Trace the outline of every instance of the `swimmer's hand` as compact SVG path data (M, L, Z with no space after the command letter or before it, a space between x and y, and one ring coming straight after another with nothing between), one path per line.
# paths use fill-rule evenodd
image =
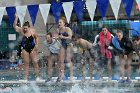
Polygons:
M113 50L113 47L112 46L108 46L108 47L109 50Z
M91 44L94 46L95 46L98 44L96 43Z
M64 38L62 34L58 36L61 38L59 39L63 39Z
M38 50L38 44L36 44L35 47L36 50Z

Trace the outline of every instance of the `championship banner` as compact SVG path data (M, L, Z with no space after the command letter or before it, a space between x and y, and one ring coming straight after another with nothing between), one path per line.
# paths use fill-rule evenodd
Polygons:
M120 8L121 0L109 0L110 2L110 4L112 8L114 15L117 21L118 17L118 13Z
M36 17L38 12L39 6L40 5L28 5L28 7L27 7L32 21L33 26L35 23Z
M97 0L97 4L100 14L102 17L102 18L105 17L105 16L107 9L109 1L110 0Z
M84 2L82 1L77 1L73 2L74 4L74 10L76 14L79 21L80 23L83 19L83 15L84 7Z
M134 0L122 0L126 13L128 17L129 19L130 17L130 16L133 4Z
M9 21L11 26L13 25L15 13L16 11L15 7L6 7L6 9Z
M43 18L44 23L46 26L48 16L50 9L51 4L40 4L39 6L41 14Z
M94 17L95 11L97 4L96 0L94 1L95 0L91 1L87 1L86 3L87 9L91 19L92 22Z
M0 26L1 24L1 23L3 16L5 8L6 7L0 7Z
M70 18L72 13L73 7L73 2L65 2L64 4L63 2L63 6L62 4L64 12L68 23L70 22Z
M16 6L16 12L19 18L21 26L23 25L25 16L26 14L27 6Z
M52 3L51 5L51 9L53 14L55 18L56 23L58 23L60 15L61 15L62 5L61 1L60 3Z

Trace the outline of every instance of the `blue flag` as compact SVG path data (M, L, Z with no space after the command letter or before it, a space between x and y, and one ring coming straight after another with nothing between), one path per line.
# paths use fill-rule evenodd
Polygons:
M56 23L58 23L60 15L61 15L62 5L62 3L60 2L58 3L52 3L51 5L51 9L53 14L55 18Z
M81 22L83 20L83 16L84 4L86 2L80 1L75 1L74 4L74 10L77 16L79 21Z
M8 20L9 18L10 25L13 25L15 13L16 11L15 7L6 7L6 9L8 16Z
M130 18L130 16L133 4L134 0L122 0L122 1L124 5L125 10L128 17Z
M101 16L104 17L105 17L105 16L107 9L109 1L110 0L97 0L97 6L99 10Z
M28 5L28 7L27 7L32 21L32 22L34 26L35 22L38 10L39 6L37 5Z
M130 23L131 28L130 32L131 30L131 36L134 37L140 37L140 22L136 22L132 21Z

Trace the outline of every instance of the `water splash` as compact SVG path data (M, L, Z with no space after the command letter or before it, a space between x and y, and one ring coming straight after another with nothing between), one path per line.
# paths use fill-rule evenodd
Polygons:
M34 83L29 84L31 85L21 85L23 86L13 88L13 91L9 93L41 93L40 88Z

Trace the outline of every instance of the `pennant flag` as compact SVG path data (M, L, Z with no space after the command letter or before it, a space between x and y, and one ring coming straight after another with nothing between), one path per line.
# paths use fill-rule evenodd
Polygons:
M125 10L128 17L130 18L130 16L133 4L134 0L122 0L124 5Z
M65 2L64 4L63 2L63 6L62 4L64 12L68 23L70 22L70 19L73 8L73 2Z
M36 18L39 6L37 5L28 5L28 10L33 24L34 26Z
M43 17L44 23L46 26L48 16L50 9L50 5L52 4L40 4L39 6L42 17Z
M6 7L6 9L8 16L8 20L9 18L10 25L13 25L15 13L16 11L15 7Z
M58 3L52 3L51 5L51 9L53 14L55 18L56 23L58 23L60 15L61 15L62 5L62 3L60 2Z
M3 16L5 8L6 7L0 7L0 26L1 24L1 23Z
M139 21L135 22L136 21L132 21L130 22L131 30L131 36L134 37L140 37L140 22Z
M19 18L21 25L22 26L24 21L25 13L26 15L27 6L16 6L16 12Z
M138 8L139 10L140 8L140 0L136 0L136 1Z
M82 1L75 1L74 4L74 10L77 16L79 21L81 22L83 18L83 14L84 6L84 2Z
M119 9L120 8L121 0L109 0L114 14L117 21Z
M110 0L97 0L97 5L99 9L100 14L102 17L106 17L105 16L107 9L109 1Z
M91 19L92 22L94 17L94 16L97 3L96 0L92 0L94 1L87 1L86 3L87 9Z

